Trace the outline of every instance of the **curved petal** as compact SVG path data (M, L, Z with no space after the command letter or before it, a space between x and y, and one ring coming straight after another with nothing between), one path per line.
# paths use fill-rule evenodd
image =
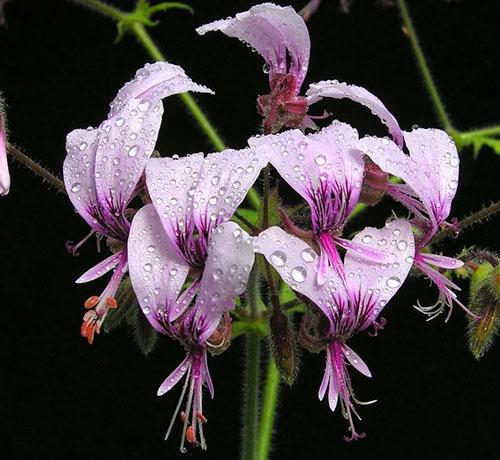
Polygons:
M75 281L78 284L82 283L86 283L97 279L107 273L111 270L116 267L124 255L124 251L120 251L119 253L113 254L97 264L88 270Z
M355 236L353 240L373 248L385 250L391 260L387 263L378 263L370 261L351 250L346 251L344 263L350 297L355 300L358 316L367 315L359 326L363 329L374 321L382 309L397 291L406 278L413 263L414 249L414 240L410 223L403 219L397 219L388 223L381 229L367 227Z
M449 269L456 269L461 267L465 264L461 260L441 255L425 253L420 253L420 257L428 264L442 268Z
M344 343L342 347L344 355L351 365L359 372L367 377L371 378L372 375L368 367L365 362L361 359L357 353L356 353L349 347Z
M167 315L168 307L175 302L178 297L188 273L189 267L177 254L164 231L159 218L153 206L149 204L141 208L135 216L132 222L128 243L129 271L132 285L142 310L154 328L163 333L167 333L165 326L170 320Z
M68 196L78 213L83 217L90 227L98 231L103 230L98 223L93 212L96 208L97 204L97 200L95 184L95 157L97 149L98 129L77 129L68 134L66 140L66 145L67 155L64 161L63 168L64 181Z
M242 201L267 162L265 155L257 155L255 151L249 148L241 150L227 150L210 154L205 159L201 153L182 158L173 158L151 159L146 170L146 180L153 202L172 241L176 242L179 223L186 227L193 220L199 229L214 226L229 219Z
M0 95L0 197L8 194L10 187L10 176L8 167L7 158L6 146L7 142L4 121L3 108L2 99Z
M208 93L214 94L209 88L195 83L186 75L183 69L179 66L164 62L156 62L152 64L147 64L142 68L137 71L133 79L125 84L119 91L117 95L110 105L110 111L108 117L113 117L123 110L128 103L133 99L138 99L142 104L143 109L148 105L148 101L155 102L171 95L190 91Z
M191 358L188 356L183 360L175 370L171 372L171 373L163 382L160 386L157 391L157 396L162 396L173 388L182 378L190 368L191 364Z
M254 250L249 235L234 222L227 222L218 226L212 235L208 250L208 256L201 281L200 288L195 307L195 320L202 332L198 339L202 344L207 340L217 327L224 312L234 309L234 298L244 292L254 260Z
M235 17L216 21L202 26L196 29L201 36L210 31L220 31L228 36L237 38L249 45L261 54L270 67L270 76L279 73L291 73L297 77L297 93L302 83L308 68L310 49L310 40L308 31L303 19L292 7L281 7L268 2L254 7L244 13L238 13ZM287 52L291 60L287 70Z
M100 125L95 162L95 177L97 196L102 205L112 218L120 216L132 195L148 161L154 149L162 119L163 109L161 101L152 102L145 105L138 99L132 99L126 103L121 111Z
M442 223L449 215L452 201L455 195L458 186L459 168L459 158L456 146L452 139L446 132L436 129L416 129L411 132L404 132L404 139L411 157L417 165L421 181L425 183L425 190L427 199L430 204L435 225Z
M331 125L316 134L306 136L299 130L292 130L279 134L251 138L248 142L253 147L261 154L268 156L269 160L286 182L300 194L309 204L314 209L329 205L331 190L337 198L331 213L340 215L327 218L341 221L345 219L357 202L361 188L364 166L361 153L355 151L351 152L352 147L358 139L357 131L345 123L334 121ZM326 196L317 197L317 191L325 189Z
M322 310L328 318L332 318L332 311L335 307L332 303L332 291L337 292L342 298L345 293L341 278L328 266L326 276L327 282L318 286L316 273L317 267L317 255L313 249L303 241L287 233L278 227L270 227L254 239L254 247L255 251L264 255L268 261L276 270L284 281L294 290L306 296Z
M395 117L389 112L380 99L364 88L354 85L350 85L333 80L321 81L317 83L311 84L306 94L310 105L320 100L324 97L329 97L338 99L347 98L356 102L369 108L374 115L378 116L381 120L388 128L390 133L394 140L399 146L403 147L403 134Z

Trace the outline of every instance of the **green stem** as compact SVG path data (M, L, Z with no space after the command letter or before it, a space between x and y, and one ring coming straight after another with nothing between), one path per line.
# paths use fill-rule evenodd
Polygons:
M199 105L190 93L180 93L179 97L193 117L201 130L209 140L216 150L221 151L226 148L225 144ZM138 22L134 22L130 27L131 31L153 59L163 61L167 59L157 46L142 23ZM126 18L129 13L124 12L106 3L99 0L73 0L103 15L111 18L119 22ZM252 207L258 208L260 204L259 194L252 188L248 191L247 198Z
M458 133L462 140L466 141L476 137L482 137L495 136L500 135L500 125L496 125L498 126L494 126L463 132Z
M259 434L258 438L259 442L257 460L267 460L269 454L278 399L278 394L280 386L280 376L271 353L269 355L266 380L263 397L263 400L260 419Z
M244 393L243 397L244 401L242 427L242 460L256 460L258 416L259 398L260 356L261 339L258 332L248 332L246 336L245 350ZM255 319L257 315L257 302L259 293L258 280L258 269L255 264L248 280L248 304L250 316Z
M404 0L397 0L397 4L401 14L402 19L410 40L417 62L417 64L424 80L424 83L428 91L438 117L442 125L445 130L453 130L452 124L438 91L420 44L407 7Z
M55 188L59 193L67 194L65 186L63 181L49 171L38 163L34 161L17 148L9 144L7 146L7 153L24 166L31 170L34 174L38 176Z
M73 0L74 2L82 5L103 15L119 21L123 20L126 16L126 13L111 5L107 3L103 2L99 0Z
M431 242L431 244L436 244L440 242L444 239L454 236L457 229L461 231L475 224L485 220L496 214L500 212L500 201L492 204L474 213L458 222L455 226L447 228L438 232Z

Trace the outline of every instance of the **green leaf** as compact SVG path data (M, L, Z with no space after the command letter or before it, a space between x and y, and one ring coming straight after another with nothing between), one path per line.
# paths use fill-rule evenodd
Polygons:
M110 310L103 324L103 330L105 333L109 333L114 330L123 325L131 314L131 312L137 311L139 308L138 302L133 291L129 277L125 277L120 284L120 285L115 296L118 304L118 308Z
M138 307L130 317L130 322L132 326L134 339L140 351L146 356L154 350L157 344L159 337L158 333L151 325L141 310Z

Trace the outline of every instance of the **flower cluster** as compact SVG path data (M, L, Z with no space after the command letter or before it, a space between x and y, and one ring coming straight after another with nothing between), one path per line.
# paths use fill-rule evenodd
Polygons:
M304 97L299 93L308 69L310 42L305 22L292 8L266 3L230 18L199 27L198 33L217 30L246 42L265 58L271 92L257 98L257 108L263 119L263 134L250 138L246 149L164 158L152 156L161 122L163 97L186 91L211 92L206 87L193 83L178 66L160 62L143 67L116 95L107 119L96 129L77 130L68 134L64 178L72 204L91 228L90 234L104 240L113 254L82 275L76 282L89 282L112 271L111 279L101 295L88 298L81 333L91 344L111 308L118 307L114 294L127 271L143 314L155 330L181 343L187 356L157 389L160 396L184 379L181 395L166 436L170 434L179 411L183 426L181 450L185 451L185 442L205 448L202 392L205 385L213 397L214 389L208 366L208 352L217 353L227 348L231 335L231 314L238 298L244 294L256 254L261 254L296 294L316 323L313 334L326 354L325 372L318 392L321 400L327 394L332 412L339 401L350 428L349 441L364 436L353 426L357 411L348 365L370 378L369 366L346 344L353 335L372 327L377 330L385 323L379 315L404 282L413 266L424 273L440 290L437 305L419 308L432 317L456 303L463 308L454 291L458 288L438 270L460 268L461 261L426 252L426 247L446 221L457 188L459 159L455 145L445 132L435 129L416 129L405 133L381 101L364 88L331 80L312 84ZM302 228L283 210L281 227L262 228L250 235L231 219L264 168L271 167L302 197L310 211L307 228ZM308 108L325 97L348 98L367 107L387 125L391 137L360 137L356 129L335 119L319 131ZM403 204L409 211L410 218L390 217L383 228L367 227L349 240L343 228L357 204L365 197L375 204L384 194ZM73 254L81 246L68 244Z

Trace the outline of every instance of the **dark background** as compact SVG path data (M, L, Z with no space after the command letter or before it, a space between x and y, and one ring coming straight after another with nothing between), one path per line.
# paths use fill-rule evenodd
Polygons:
M158 399L155 390L184 354L179 346L165 339L147 359L139 354L127 329L100 337L90 347L79 335L83 299L100 292L104 282L75 286L74 279L100 259L91 243L86 245L78 259L67 255L63 241L82 237L88 230L65 197L50 190L22 167L11 164L12 188L9 197L0 199L1 239L0 273L1 305L1 449L3 458L172 458L178 456L179 431L166 444L162 440L180 390ZM388 326L377 339L359 336L350 343L370 366L374 379L352 375L357 396L365 400L377 398L378 404L359 408L364 420L357 425L368 437L355 444L343 443L346 425L338 410L333 414L316 398L324 367L324 355L305 355L298 383L281 393L274 445L274 459L373 458L498 458L499 364L500 351L497 346L479 363L469 354L464 337L466 320L458 308L446 326L441 317L429 323L411 307L417 297L425 304L433 303L437 292L425 281L411 279L386 311ZM9 105L8 119L12 141L59 174L63 163L65 135L72 129L99 124L116 92L149 58L130 36L114 46L115 26L107 19L63 1L12 1L6 5L7 27L0 30L0 84ZM378 9L373 1L356 1L349 15L339 13L337 1L327 1L309 23L312 45L310 69L306 82L335 78L367 87L384 101L405 128L439 126L417 71L396 8ZM432 69L456 126L464 129L500 121L498 79L498 17L492 11L497 1L409 1L409 5ZM216 34L198 38L193 27L246 9L257 1L191 1L196 15L170 11L152 34L171 61L182 66L192 78L213 88L218 95L198 97L230 146L242 147L249 136L257 132L259 119L254 108L256 95L268 90L261 59L233 39ZM206 400L208 453L190 450L187 458L238 458L243 341L237 339L225 354L210 360L216 391L215 401ZM462 153L461 182L452 215L460 216L498 197L498 157L485 149L476 161L468 149ZM165 100L166 113L158 145L164 155L211 150L176 97ZM355 124L361 133L382 133L379 122L353 103L329 101L325 106L339 118ZM456 254L466 243L498 249L498 221L493 220L445 246L446 254ZM385 203L365 215L360 225L377 225L389 215L392 203ZM126 8L132 1L114 2ZM304 2L290 2L299 9Z

